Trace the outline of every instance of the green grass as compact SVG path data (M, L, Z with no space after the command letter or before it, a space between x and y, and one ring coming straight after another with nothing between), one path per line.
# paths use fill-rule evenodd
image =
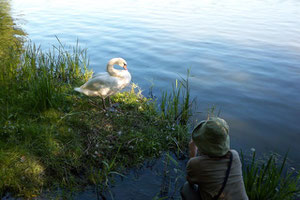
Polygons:
M187 70L187 74L186 78L180 77L180 81L176 79L175 84L172 85L172 91L168 93L168 91L163 91L162 93L162 97L160 103L161 117L164 119L173 120L183 125L187 125L188 121L192 114L191 112L191 108L194 101L194 100L190 101L190 91L189 84L190 70Z
M296 197L300 195L300 176L299 172L292 170L286 169L287 153L281 162L280 162L275 154L271 154L268 159L260 160L256 158L255 150L252 155L252 159L248 162L246 160L242 152L241 156L243 167L243 174L246 191L248 196L250 200L291 200L296 199Z
M0 75L0 197L8 192L14 195L27 198L32 198L48 189L52 190L63 189L60 195L65 195L68 199L73 191L87 185L95 185L98 190L104 190L111 183L113 175L120 175L125 168L140 164L147 158L160 156L162 152L168 150L180 152L187 146L187 127L174 118L166 118L159 109L155 101L143 97L140 90L133 84L130 91L117 94L112 98L112 102L118 105L114 112L104 112L101 108L100 98L90 98L73 91L74 87L80 85L90 78L92 73L88 68L88 63L86 51L80 49L78 45L74 47L65 47L60 42L59 46L45 52L33 44L29 44L17 54L11 51L14 56L8 56L5 62L1 62ZM178 108L185 108L181 103L176 102Z

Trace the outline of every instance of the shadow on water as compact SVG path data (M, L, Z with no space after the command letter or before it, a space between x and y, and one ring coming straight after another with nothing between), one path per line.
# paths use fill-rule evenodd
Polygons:
M180 160L173 154L165 153L163 156L156 160L148 161L144 163L143 167L139 168L130 169L126 174L126 178L119 177L115 179L115 183L111 185L111 186L107 191L103 193L103 196L97 199L122 199L126 200L133 199L180 199L180 195L179 191L181 187L185 180L185 168L187 159ZM91 190L88 190L75 197L75 199L90 199L96 197L95 191Z
M72 198L78 200L88 200L90 199L105 200L124 199L122 200L155 199L155 200L162 199L181 199L179 190L185 180L185 167L188 159L180 159L172 153L166 153L158 159L146 161L142 166L130 169L121 176L115 176L109 185L109 187L104 189L96 186L88 186L83 192L73 193Z

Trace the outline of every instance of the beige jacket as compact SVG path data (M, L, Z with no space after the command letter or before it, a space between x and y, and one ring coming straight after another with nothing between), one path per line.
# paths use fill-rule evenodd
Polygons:
M191 182L198 185L200 189L200 193L203 200L209 200L218 193L221 187L224 180L229 161L230 160L226 158L222 159L216 159L205 155L201 155L190 159L187 164L187 179ZM233 157L233 159L230 174L226 185L222 195L224 200L248 200L244 185L242 174L241 164L240 160L239 155L235 150L231 150Z

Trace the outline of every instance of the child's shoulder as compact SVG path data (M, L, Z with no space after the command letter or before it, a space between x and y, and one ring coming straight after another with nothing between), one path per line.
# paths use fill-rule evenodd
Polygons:
M230 151L233 155L233 159L235 157L239 158L239 154L236 150L232 149L230 149Z

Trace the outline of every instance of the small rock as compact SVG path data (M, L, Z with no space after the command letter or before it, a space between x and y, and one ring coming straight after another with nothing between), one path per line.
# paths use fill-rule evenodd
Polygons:
M24 162L26 159L25 155L24 157L23 155L20 159L20 162Z

